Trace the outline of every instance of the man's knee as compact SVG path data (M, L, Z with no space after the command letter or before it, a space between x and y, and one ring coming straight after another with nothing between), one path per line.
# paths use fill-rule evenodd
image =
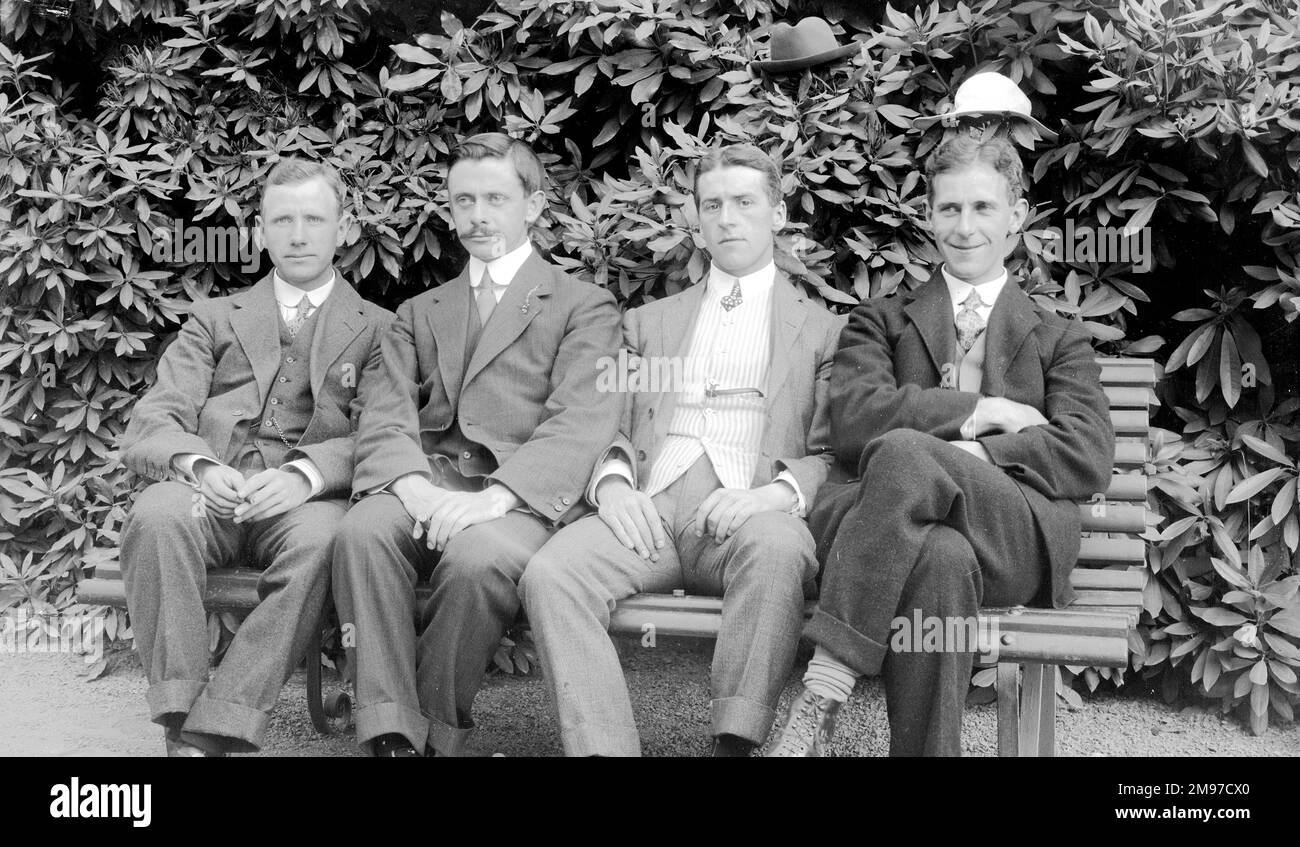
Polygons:
M752 517L743 524L733 536L737 556L743 557L747 568L765 574L769 582L783 580L799 585L816 575L815 543L805 521L790 514L769 512Z
M915 470L920 461L935 454L940 449L947 446L946 442L932 435L911 429L901 428L892 430L871 441L863 452L859 469L859 473L863 484L878 485L894 480L904 484L910 480L915 481Z
M375 494L363 498L336 519L336 549L364 553L389 544L412 533L413 522L397 498L388 494Z
M124 533L133 534L163 532L171 534L201 534L207 530L210 518L198 492L180 483L168 481L153 484L140 493L129 512L123 527Z
M971 544L960 532L946 525L939 524L931 527L922 546L920 555L908 581L906 591L919 597L934 596L954 597L963 595L970 591L972 583L978 579L978 562Z
M528 561L536 553L490 521L469 527L454 536L447 544L430 579L435 587L444 586L460 589L474 589L485 586L516 584Z

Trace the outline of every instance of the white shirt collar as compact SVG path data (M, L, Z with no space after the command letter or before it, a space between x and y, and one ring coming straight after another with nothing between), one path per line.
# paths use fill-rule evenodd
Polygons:
M292 309L296 308L304 294L303 290L283 280L279 275L277 271L273 271L273 284L275 296L279 305L287 309ZM329 296L335 283L336 277L332 268L330 279L323 285L306 293L313 308L319 308Z
M774 284L776 270L773 261L756 271L738 278L740 282L742 296L757 296L769 293ZM733 282L737 277L722 270L711 262L708 280L708 292L711 296L720 297L726 295L732 290Z
M1004 266L1001 274L993 279L975 286L950 274L945 265L941 270L948 289L954 310L954 314L961 309L961 305L973 288L978 288L979 294L984 307L991 309L1008 279L1008 274Z
M525 240L521 246L489 262L485 262L472 255L469 260L469 276L471 286L475 288L479 286L485 269L489 271L493 282L498 285L508 285L533 252L530 240Z

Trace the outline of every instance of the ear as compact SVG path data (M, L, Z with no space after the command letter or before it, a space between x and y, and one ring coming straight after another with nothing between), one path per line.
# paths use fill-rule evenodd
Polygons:
M262 216L259 213L255 218L254 226L252 231L254 244L259 252L266 249L266 240L264 232L264 224Z
M1024 197L1020 197L1012 206L1008 234L1013 234L1019 232L1027 219L1029 211L1029 206L1027 201Z
M788 211L785 201L783 199L773 207L772 222L772 232L778 232L784 227L788 221Z
M340 216L336 234L336 247L342 247L350 240L349 237L356 222L352 215L348 212L343 212Z
M547 202L544 192L538 190L529 196L526 203L525 216L526 223L530 226L536 222L546 208Z

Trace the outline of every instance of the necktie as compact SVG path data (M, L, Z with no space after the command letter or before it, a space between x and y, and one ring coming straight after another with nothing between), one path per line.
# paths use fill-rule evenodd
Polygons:
M312 305L307 295L303 295L296 307L295 313L288 322L288 330L291 337L295 337L307 319L312 308Z
M743 302L742 293L739 280L737 277L730 292L721 299L721 305L725 311L729 311Z
M485 269L475 295L476 303L480 319L480 327L486 326L489 318L497 304L496 291L500 286L492 280L489 270Z
M981 332L985 329L985 321L977 311L983 304L977 290L973 288L963 303L955 318L955 323L957 334L957 339L963 351L969 351Z

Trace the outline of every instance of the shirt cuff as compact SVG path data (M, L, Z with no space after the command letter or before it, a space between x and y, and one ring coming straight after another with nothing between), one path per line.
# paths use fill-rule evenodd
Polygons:
M796 503L789 513L797 517L806 517L806 501L795 477L787 470L783 470L774 477L773 482L779 482L783 481L789 484L793 489L796 499Z
M201 454L191 453L181 453L173 456L171 462L172 470L178 481L195 488L199 488L199 482L194 472L196 466L200 461L215 465L222 464L216 460Z
M311 460L305 458L291 461L281 466L282 470L294 469L300 472L309 482L311 488L309 499L317 497L324 489L324 481L322 476Z
M974 441L977 436L977 426L975 418L975 413L972 413L961 425L959 429L961 440L968 441Z
M594 507L599 508L595 495L599 483L610 476L619 476L625 479L629 485L636 488L631 465L624 459L615 457L610 459L597 471L587 489L586 496L588 503Z

